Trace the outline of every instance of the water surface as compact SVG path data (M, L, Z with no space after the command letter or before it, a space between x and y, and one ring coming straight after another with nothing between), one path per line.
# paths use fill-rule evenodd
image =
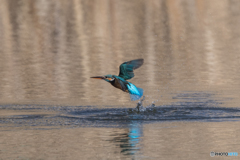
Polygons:
M196 0L192 1L182 0L174 1L170 0L162 1L152 0L148 1L140 0L129 1L125 0L88 0L52 1L38 0L34 1L20 0L0 0L0 7L0 154L0 159L175 159L212 159L209 152L240 152L239 126L240 106L239 94L240 88L240 56L239 52L240 36L240 2L227 0L218 1ZM135 108L137 102L130 101L129 95L113 87L104 81L90 79L91 76L99 76L109 74L118 74L119 65L123 62L138 58L144 58L144 65L135 71L135 77L129 81L144 90L145 99L142 106L147 107L138 113ZM153 103L156 107L148 107Z

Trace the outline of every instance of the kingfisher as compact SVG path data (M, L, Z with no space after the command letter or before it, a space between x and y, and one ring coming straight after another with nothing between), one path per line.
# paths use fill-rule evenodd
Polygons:
M141 98L143 94L143 89L141 88L136 87L135 85L127 81L128 80L134 77L133 69L134 70L138 68L143 65L144 60L142 59L137 59L129 61L128 61L121 64L119 68L119 74L118 76L109 74L104 76L99 76L91 77L89 78L102 79L108 82L113 86L121 90L130 94L130 99L133 101L135 101Z

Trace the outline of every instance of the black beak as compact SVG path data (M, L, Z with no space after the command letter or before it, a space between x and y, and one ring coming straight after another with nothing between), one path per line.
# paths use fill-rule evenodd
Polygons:
M105 77L101 76L94 76L96 77L91 77L89 78L100 79L105 79Z

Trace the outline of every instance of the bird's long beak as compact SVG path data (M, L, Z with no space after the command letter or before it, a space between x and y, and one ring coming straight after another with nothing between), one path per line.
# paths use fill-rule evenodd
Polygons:
M94 76L96 77L91 77L89 78L100 79L105 79L105 77L101 76Z

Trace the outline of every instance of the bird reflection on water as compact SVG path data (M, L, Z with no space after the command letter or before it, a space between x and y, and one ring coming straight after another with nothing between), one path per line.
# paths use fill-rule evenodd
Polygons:
M126 133L116 134L112 135L114 138L108 141L114 142L116 145L116 146L120 147L121 151L122 154L127 155L134 155L143 148L140 147L142 147L140 143L141 138L143 135L142 124L137 122L138 121L132 121L129 123L129 127Z

